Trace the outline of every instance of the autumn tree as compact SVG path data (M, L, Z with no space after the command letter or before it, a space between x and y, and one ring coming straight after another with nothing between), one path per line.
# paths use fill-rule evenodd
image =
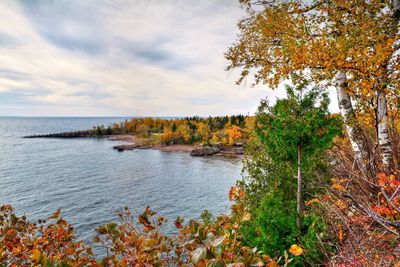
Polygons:
M340 123L337 118L330 116L328 109L329 99L327 94L317 87L307 90L307 83L304 82L294 88L289 86L286 87L287 93L287 99L278 99L274 106L269 106L267 101L262 102L257 115L256 120L257 127L255 129L258 137L262 141L269 156L275 161L287 161L297 165L297 208L296 225L300 230L303 203L302 190L302 162L307 160L317 153L321 153L330 146L334 137L340 133Z
M172 142L174 137L174 133L170 130L167 128L165 128L161 136L161 142L164 144L168 144Z
M183 124L179 126L177 130L180 135L181 135L183 140L185 143L189 143L191 138L191 134L189 126L187 124Z
M141 137L148 137L150 134L150 128L149 126L145 124L143 124L139 125L136 129L136 133Z
M228 129L225 131L228 135L229 145L233 145L235 141L236 141L242 137L241 130L238 126L234 125L235 126L232 126Z
M217 135L215 134L213 134L211 141L211 142L215 144L219 142L219 139Z
M365 149L365 139L364 134L357 120L356 112L371 112L375 122L377 140L382 156L382 161L386 169L390 168L392 161L392 154L388 132L388 104L397 100L399 76L398 77L399 61L396 52L400 47L397 43L399 36L398 25L399 11L395 8L399 7L398 1L380 0L350 0L346 1L338 0L327 1L323 0L306 1L290 0L262 1L240 0L248 15L239 22L240 35L237 41L225 54L230 63L228 70L239 68L243 71L238 82L242 82L246 77L254 73L255 83L264 82L275 89L281 81L289 78L293 73L306 75L316 83L322 83L336 87L340 112L343 116L346 128L358 165L362 166L369 159ZM354 99L356 106L351 105Z
M206 143L209 141L210 137L210 130L208 126L204 123L203 122L199 122L197 125L197 132L202 141Z

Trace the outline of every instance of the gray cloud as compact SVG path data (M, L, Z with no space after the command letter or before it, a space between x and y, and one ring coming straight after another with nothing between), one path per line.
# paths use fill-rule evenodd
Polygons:
M0 33L0 46L6 47L4 46L10 47L17 46L18 44L18 40L9 35L4 33Z
M5 68L0 68L0 77L1 77L13 80L24 80L29 78L30 76L30 74L29 73L25 73L14 70L12 70Z
M5 0L0 2L0 80L0 115L61 115L65 116L94 115L130 115L173 116L198 115L202 116L254 112L260 99L268 95L272 97L284 94L282 90L273 92L262 86L254 88L234 85L239 73L227 73L223 70L227 64L223 55L229 45L235 40L237 32L236 24L243 14L237 2L230 0L191 1L187 0L144 1L110 0L103 1L91 0L65 0L55 1L23 0L17 1Z

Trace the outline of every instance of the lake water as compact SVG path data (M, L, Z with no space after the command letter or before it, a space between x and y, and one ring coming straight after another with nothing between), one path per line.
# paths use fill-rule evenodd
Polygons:
M90 240L94 234L94 227L115 220L114 212L127 205L135 212L141 212L147 205L169 219L171 227L176 216L183 216L186 220L198 217L204 209L208 209L215 215L229 210L229 202L227 196L229 189L240 176L242 165L240 159L219 156L194 158L183 152L162 152L154 150L142 150L119 152L113 150L112 146L122 143L103 139L88 138L72 139L22 139L23 135L41 134L64 131L88 129L95 125L107 125L124 120L126 118L22 118L0 117L0 204L10 203L19 214L26 214L31 221L47 217L61 207L63 217L73 224L80 238Z

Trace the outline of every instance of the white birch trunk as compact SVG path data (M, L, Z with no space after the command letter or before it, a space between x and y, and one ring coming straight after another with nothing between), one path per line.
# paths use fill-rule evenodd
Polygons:
M393 156L391 144L389 136L389 124L387 106L387 99L384 91L376 91L377 99L377 116L376 121L377 119L377 134L378 142L380 149L382 157L382 162L385 170L390 171L393 160ZM399 20L400 14L400 0L395 0L391 3L393 3L393 17L397 20ZM389 61L393 61L394 55L392 55L392 59Z
M352 105L350 95L346 92L347 84L347 77L345 72L340 72L337 78L337 82L336 86L338 98L338 103L340 112L344 120L345 127L349 137L352 148L354 153L355 159L360 168L364 169L364 165L362 135L361 130L356 120L355 114Z
M381 91L377 93L377 115L378 137L378 141L382 157L382 162L384 167L386 171L389 171L391 167L393 161L393 157L390 139L389 136L389 131L387 105L387 100L384 92Z

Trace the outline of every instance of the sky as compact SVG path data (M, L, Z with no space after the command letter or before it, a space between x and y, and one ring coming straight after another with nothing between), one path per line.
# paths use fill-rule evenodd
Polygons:
M157 0L84 0L23 0L19 1L1 0L0 7L0 116L207 116L254 113L261 98L284 97L284 90L274 91L263 85L253 87L251 78L241 85L236 85L239 71L224 71L228 63L223 54L238 36L237 22L245 15L236 0Z

